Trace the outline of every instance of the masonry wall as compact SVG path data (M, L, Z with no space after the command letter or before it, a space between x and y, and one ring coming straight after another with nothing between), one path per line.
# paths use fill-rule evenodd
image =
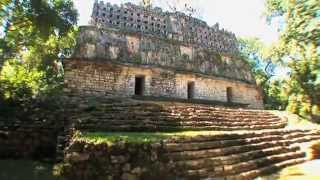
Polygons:
M38 159L47 158L54 158L56 154L56 149L58 141L57 136L63 133L67 123L66 113L69 109L65 105L66 100L59 96L53 96L49 98L37 99L24 106L15 106L11 104L10 105L0 102L0 158L34 158ZM70 98L68 98L69 102Z
M147 34L158 37L199 45L219 52L236 53L238 52L238 46L236 36L231 32L229 32L222 28L220 28L218 23L211 27L204 21L190 16L180 12L165 12L160 8L146 8L129 3L123 4L121 6L108 4L102 1L94 3L92 15L92 24L99 26L117 29L124 31L130 32Z
M84 26L80 28L80 32L77 41L77 47L73 55L74 58L85 59L92 61L101 61L119 63L124 63L136 65L147 65L151 67L156 67L165 69L169 69L173 71L180 71L196 73L200 73L206 75L227 78L247 82L255 85L255 81L251 73L249 65L239 57L235 55L221 53L217 51L213 51L209 48L198 46L197 44L187 43L150 36L147 34L141 34L118 31L110 29L103 29L92 26Z
M250 108L262 108L262 98L256 86L254 85L238 81L192 73L177 72L160 68L151 68L147 66L141 66L127 65L104 62L82 60L80 59L68 59L65 65L66 69L65 79L66 85L65 91L93 94L104 95L127 96L131 96L135 94L135 77L139 77L143 76L145 80L144 87L144 96L167 97L186 99L188 98L188 90L187 86L188 82L194 82L194 99L212 100L226 102L227 100L227 88L232 87L232 102L248 104Z

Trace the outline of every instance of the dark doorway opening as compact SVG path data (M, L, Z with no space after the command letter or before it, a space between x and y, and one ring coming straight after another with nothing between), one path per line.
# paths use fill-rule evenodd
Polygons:
M135 95L142 96L144 95L145 79L145 77L143 76L136 76L135 79Z
M188 82L188 86L187 84L188 88L187 86L188 99L193 99L194 98L195 84L194 82Z
M231 87L227 87L227 102L232 102L232 95L233 97L232 92L232 88Z

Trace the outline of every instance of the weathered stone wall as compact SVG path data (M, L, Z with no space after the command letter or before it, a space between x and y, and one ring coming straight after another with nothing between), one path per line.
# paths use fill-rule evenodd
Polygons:
M187 43L195 44L220 52L225 52L233 54L238 53L237 40L234 34L223 29L219 29L219 25L217 22L213 27L208 26L206 22L196 18L187 15L181 12L164 12L159 8L146 8L129 3L123 4L120 6L116 5L112 5L109 3L104 4L101 0L99 4L97 1L94 5L92 15L92 24L99 26L118 29L129 32L148 34L155 36Z
M157 177L167 177L164 179L173 179L174 176L169 177L172 174L164 173L168 171L168 167L166 163L162 162L159 156L163 153L161 144L150 144L140 143L133 144L122 142L118 142L112 145L105 143L96 144L83 141L78 141L74 140L66 149L66 154L63 166L61 166L61 175L68 180L80 178L84 180L94 179L98 180L102 179L119 180L155 179Z
M94 26L88 27L80 27L80 33L78 37L76 50L73 56L75 58L87 59L93 61L101 60L107 62L117 62L141 65L148 65L151 67L161 67L167 69L175 70L198 73L248 82L255 85L255 81L251 73L249 65L243 60L237 57L216 52L204 47L198 46L195 44L188 44L171 40L163 39L146 35L148 34L141 35L134 33L129 33L108 29L100 29Z
M66 118L67 118L64 104L59 97L54 97L51 99L38 101L34 101L28 105L22 106L17 105L0 103L0 158L54 158L56 154L57 143L58 143L57 139L58 135L64 132L66 125Z
M308 159L297 144L319 140L319 131L303 130L271 130L271 131L227 133L216 135L202 135L191 137L184 136L166 137L159 134L157 139L146 142L133 142L126 141L125 135L112 143L103 142L101 139L110 140L107 134L97 141L91 138L77 139L73 139L66 150L65 158L60 167L61 173L67 180L78 179L89 180L93 179L98 180L102 179L119 180L147 180L151 179L156 180L169 179L193 180L200 179L224 179L228 180L239 179L253 179L264 174L269 174L287 166L304 162Z
M159 100L154 100L154 96L148 100L145 96L143 101L136 98L117 97L91 96L84 94L80 95L72 96L69 101L79 105L72 108L72 113L68 117L70 123L74 129L85 131L91 131L108 132L112 131L125 132L142 132L195 131L207 130L216 131L256 130L267 129L279 129L284 128L287 124L287 119L275 116L266 111L260 110L247 110L234 107L230 108L219 106L217 102L209 102L214 105L196 104L195 100L191 100L187 103L176 102L177 98L168 102ZM232 104L225 103L224 106Z
M0 130L0 158L54 158L56 153L57 139L58 132L53 129L49 128L26 127L22 127L14 130Z
M169 70L165 70L160 68L150 68L147 66L138 66L118 64L105 62L91 61L76 59L70 59L66 61L66 71L65 75L66 91L77 91L81 93L90 93L106 95L131 96L135 94L135 77L142 76L145 78L144 92L144 96L170 97L177 98L187 99L187 84L191 81L195 83L194 92L194 99L213 100L227 102L227 87L232 87L232 102L247 104L252 108L262 108L262 98L260 93L255 85L233 80L198 74L190 73L177 72Z

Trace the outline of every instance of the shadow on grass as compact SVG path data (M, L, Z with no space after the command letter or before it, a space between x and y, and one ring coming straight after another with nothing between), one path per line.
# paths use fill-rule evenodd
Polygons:
M53 164L48 163L44 163L36 161L26 160L0 160L0 179L3 180L63 180L63 178L59 177L59 178L54 176L52 172L53 168Z

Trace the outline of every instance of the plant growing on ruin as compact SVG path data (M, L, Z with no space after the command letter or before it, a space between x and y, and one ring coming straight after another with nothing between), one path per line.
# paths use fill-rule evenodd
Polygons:
M132 57L132 62L136 64L140 64L142 62L142 58L140 53L136 53L132 54L132 55L131 59Z

